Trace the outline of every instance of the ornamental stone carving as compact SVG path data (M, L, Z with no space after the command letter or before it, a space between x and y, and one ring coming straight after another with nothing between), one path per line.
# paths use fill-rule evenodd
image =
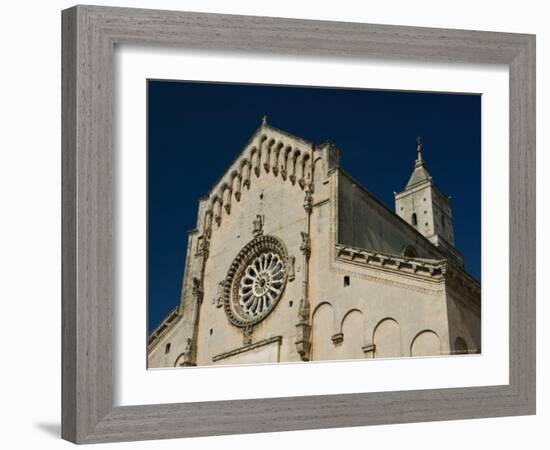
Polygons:
M307 259L308 257L309 259L311 252L311 240L309 234L306 232L301 232L302 242L300 248L300 249Z
M293 281L295 278L295 256L289 256L288 259L288 279L289 281Z
M260 235L248 243L239 253L231 265L226 277L223 290L223 302L225 311L229 320L233 325L243 328L250 327L265 319L276 306L284 291L288 276L288 259L285 246L279 239L272 236Z
M218 308L222 307L223 305L223 293L225 282L225 280L223 280L218 283L218 289L217 294L212 301L213 304Z
M254 220L253 223L253 233L254 237L257 237L263 234L263 222L264 224L263 216L258 214Z
M184 350L182 354L178 358L176 362L176 366L185 367L192 366L196 366L194 359L193 339L187 337L186 341L186 345Z

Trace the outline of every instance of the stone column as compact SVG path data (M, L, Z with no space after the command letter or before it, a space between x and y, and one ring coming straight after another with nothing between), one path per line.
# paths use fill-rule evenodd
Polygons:
M310 218L313 205L313 179L306 186L305 196L303 205L306 215L306 227L305 231L301 232L302 242L300 249L303 255L303 265L302 296L298 313L297 334L296 345L298 353L303 361L309 361L311 357L311 311L309 295L309 260L311 253L310 222ZM310 150L311 154L310 157L313 158L313 146Z

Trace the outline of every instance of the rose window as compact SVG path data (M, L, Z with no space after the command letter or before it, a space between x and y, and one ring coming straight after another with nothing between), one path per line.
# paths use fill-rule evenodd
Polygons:
M274 304L281 294L284 280L284 265L279 255L275 253L264 253L254 259L247 267L240 281L239 294L239 304L246 313L252 316L256 316L269 309L270 306Z
M273 310L283 293L287 278L287 255L285 247L280 240L272 236L259 236L248 243L239 253L231 265L224 283L224 308L229 319L235 326L244 327L256 324L262 320Z

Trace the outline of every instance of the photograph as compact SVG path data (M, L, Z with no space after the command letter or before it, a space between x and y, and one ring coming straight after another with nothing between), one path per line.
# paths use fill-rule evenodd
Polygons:
M425 92L148 79L147 84L147 365L149 369L203 366L470 355L481 355L481 219L481 94Z
M550 389L545 388L550 358L550 308L544 304L550 294L545 255L550 254L548 194L550 190L547 119L550 102L550 30L544 2L460 2L449 6L434 0L374 2L321 2L224 0L102 0L101 5L35 0L3 3L2 138L2 288L4 351L2 449L66 450L73 445L97 445L98 449L256 450L374 448L424 450L549 448Z

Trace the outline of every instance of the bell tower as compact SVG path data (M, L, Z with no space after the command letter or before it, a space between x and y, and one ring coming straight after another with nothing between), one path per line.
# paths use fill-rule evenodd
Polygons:
M422 155L423 147L421 137L417 137L417 157L412 174L404 190L395 194L395 203L396 213L428 239L444 253L453 258L461 267L463 263L463 257L454 247L454 232L452 219L451 198L444 194L435 184L427 169Z

